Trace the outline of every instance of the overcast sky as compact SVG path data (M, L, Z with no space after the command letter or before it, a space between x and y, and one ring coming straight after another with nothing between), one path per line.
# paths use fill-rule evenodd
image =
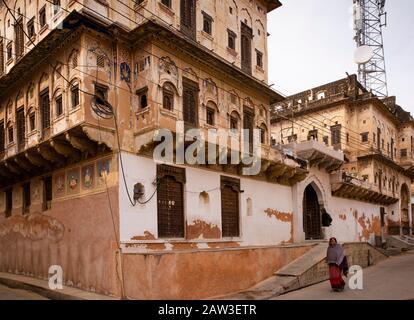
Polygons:
M355 46L353 39L352 20L352 0L282 0L283 6L269 14L268 28L269 36L269 84L275 83L274 88L283 93L289 95L340 79L346 76L345 72L351 73L357 73L357 67L353 62L353 57ZM387 0L386 7L388 14L388 27L384 29L384 41L389 95L397 95L397 103L414 115L414 0Z

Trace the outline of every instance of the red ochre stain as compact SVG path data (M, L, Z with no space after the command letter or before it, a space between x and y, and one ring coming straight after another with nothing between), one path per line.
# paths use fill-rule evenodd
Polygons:
M339 217L340 219L345 221L347 219L346 214L340 214Z
M241 245L237 242L210 242L209 244L208 242L208 247L211 248L223 248L234 247L238 247Z
M187 231L186 238L191 240L192 239L197 239L201 237L201 238L206 239L219 239L221 236L221 232L220 228L216 225L211 224L201 220L195 220L192 225L187 225Z
M371 220L369 217L365 217L365 213L357 220L362 229L362 231L359 236L360 241L364 240L365 241L369 241L370 236L373 234L377 236L381 235L381 225L380 218L378 217L371 216Z
M277 220L284 222L289 222L291 225L290 235L291 235L290 239L287 241L282 241L281 244L289 244L293 243L293 215L292 213L288 213L282 212L272 209L268 208L265 212L270 219L273 215Z
M130 239L132 240L154 240L156 239L154 235L148 231L144 231L144 235L142 236L135 236Z

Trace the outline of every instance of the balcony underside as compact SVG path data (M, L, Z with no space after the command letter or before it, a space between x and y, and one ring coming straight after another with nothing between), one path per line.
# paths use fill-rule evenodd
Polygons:
M390 205L395 203L399 201L399 199L394 197L389 196L363 187L344 182L340 183L336 183L332 185L332 196L338 197L361 201L366 202L377 204L386 205Z
M28 148L12 156L5 158L0 161L0 187L8 186L18 182L26 180L86 159L110 152L112 147L111 139L104 143L99 143L99 134L96 129L86 126L79 125L65 132L55 136L40 143L35 146ZM107 138L109 133L103 133Z
M291 186L305 179L309 172L296 161L288 158L283 158L279 151L269 148L266 153L260 156L260 168L258 173L248 177L264 180L271 183L275 183L288 186ZM227 147L227 155L223 157L223 149L216 144L205 142L204 148L205 152L205 159L209 159L208 148L215 148L215 164L195 164L195 166L205 169L209 169L219 171L230 174L239 175L243 175L243 168L248 168L253 165L243 162L243 156L240 150L232 150ZM144 155L149 157L153 157L153 153L159 142L152 140L153 132L149 132L146 137L142 136L136 146L139 154ZM231 152L239 154L239 160L236 164L231 157ZM176 138L174 134L174 162L176 161L177 152ZM184 147L185 152L192 142L185 142ZM226 164L220 164L224 162Z

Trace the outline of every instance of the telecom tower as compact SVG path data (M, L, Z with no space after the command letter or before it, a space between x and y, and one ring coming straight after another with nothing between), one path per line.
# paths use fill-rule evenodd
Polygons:
M385 62L383 42L382 28L387 25L387 14L385 11L385 0L354 0L354 6L353 10L354 16L354 25L355 35L354 39L357 45L357 49L355 53L355 61L358 65L358 69L359 81L371 92L381 98L384 98L388 96L386 71Z

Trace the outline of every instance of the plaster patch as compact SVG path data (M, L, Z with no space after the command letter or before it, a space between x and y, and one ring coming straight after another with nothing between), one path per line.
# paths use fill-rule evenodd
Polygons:
M13 216L3 222L0 226L0 237L5 237L11 234L17 234L27 239L36 240L48 239L52 241L56 242L62 239L64 234L65 228L63 224L56 219L44 214L36 213L26 215L24 216Z
M216 225L199 220L195 220L192 225L187 225L187 239L196 239L200 238L207 239L219 239L221 236L221 232L220 228Z

